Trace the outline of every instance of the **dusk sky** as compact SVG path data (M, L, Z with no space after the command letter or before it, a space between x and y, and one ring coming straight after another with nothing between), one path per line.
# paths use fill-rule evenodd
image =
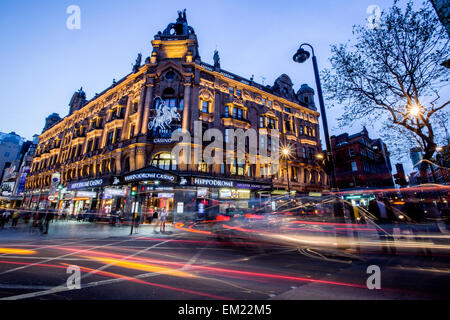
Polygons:
M315 89L313 70L311 61L301 65L294 63L292 57L301 42L310 42L315 48L320 70L329 66L330 45L344 42L352 38L352 25L364 24L368 15L365 9L374 3L384 10L392 5L393 0L312 1L292 0L264 1L231 0L223 1L119 1L113 0L79 1L1 1L0 3L0 39L3 49L0 53L0 69L4 75L0 78L0 97L1 105L0 132L14 131L29 140L33 134L40 134L46 117L54 112L66 117L69 109L68 104L72 94L82 86L89 99L112 84L113 78L118 80L129 73L138 53L142 52L144 60L152 52L151 41L156 33L166 28L167 24L176 20L178 10L186 8L188 21L198 35L201 57L204 62L212 63L214 49L219 49L223 69L248 78L254 75L257 82L271 85L278 76L285 73L292 78L296 90L305 82ZM66 29L67 7L74 4L81 8L81 30ZM338 134L344 131L336 128L337 109L328 112L331 134ZM361 126L344 130L350 133L360 132ZM372 138L378 137L375 129L367 127Z

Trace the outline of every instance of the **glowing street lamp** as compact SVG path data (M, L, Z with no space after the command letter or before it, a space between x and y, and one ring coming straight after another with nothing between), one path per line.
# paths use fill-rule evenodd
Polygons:
M416 105L414 105L414 106L410 108L409 112L412 116L417 117L420 113L420 107Z
M290 189L290 182L288 166L288 157L289 159L291 155L291 151L290 146L284 146L283 148L282 146L281 154L284 159L285 159L286 170L288 189L288 193L290 199L291 190Z

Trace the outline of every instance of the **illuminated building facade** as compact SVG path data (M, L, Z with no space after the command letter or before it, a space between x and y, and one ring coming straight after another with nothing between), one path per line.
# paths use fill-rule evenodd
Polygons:
M144 216L156 207L165 207L171 212L208 212L208 208L215 205L222 211L227 207L250 207L252 201L286 189L289 175L290 189L299 193L324 190L329 182L316 156L321 150L318 116L314 103L314 91L304 84L296 94L290 79L287 75L280 76L273 86L264 86L221 69L218 52L214 53L214 66L202 62L199 54L197 38L193 28L188 25L185 12L180 12L176 23L172 23L152 41L153 51L142 66L140 54L131 73L88 101L82 88L71 98L69 115L60 120L52 121L41 135L27 184L28 195L24 202L29 207L69 206L68 211L76 214L85 209L108 213L118 210L122 212L139 211ZM281 168L274 176L267 174L267 164L237 164L209 165L204 162L186 165L178 164L171 154L174 143L171 139L171 132L181 129L194 133L194 121L202 121L202 131L213 128L219 129L226 139L228 129L254 129L263 135L269 129L280 129L280 142L291 147L288 171L280 160ZM270 138L263 143L271 143Z

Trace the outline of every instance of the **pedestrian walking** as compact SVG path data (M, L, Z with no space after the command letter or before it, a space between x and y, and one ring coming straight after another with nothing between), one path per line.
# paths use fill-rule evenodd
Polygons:
M165 225L167 218L167 213L165 208L163 208L160 215L160 232L163 233L165 232Z
M14 211L13 215L12 216L12 223L11 227L15 228L17 226L19 219L19 213L18 211Z
M155 222L153 230L155 234L157 232L156 230L159 225L160 227L160 224L159 213L157 209L156 208L153 214L153 221Z
M44 227L43 234L48 234L49 226L50 222L53 220L54 216L54 214L52 210L49 210L46 215L44 219Z
M3 230L6 220L6 216L5 218L6 211L2 211L0 214L0 228L2 228Z
M11 212L9 211L5 211L4 216L4 221L5 221L4 223L5 225L8 224L11 216Z

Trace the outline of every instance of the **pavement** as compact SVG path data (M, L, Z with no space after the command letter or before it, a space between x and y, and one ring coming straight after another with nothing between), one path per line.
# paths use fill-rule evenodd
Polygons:
M26 225L22 223L15 228L10 227L10 223L2 229L0 229L0 242L3 239L18 239L22 240L41 239L54 239L77 238L97 238L122 237L129 236L131 229L130 225L113 226L107 223L100 223L80 222L72 220L68 220L66 221L58 221L50 223L49 231L48 234L41 234L37 228L33 229L30 223ZM133 233L134 235L145 234L154 234L153 225L140 225L138 229L134 228ZM162 237L169 236L179 231L170 223L166 223L166 234L157 233ZM160 231L158 227L156 231Z

